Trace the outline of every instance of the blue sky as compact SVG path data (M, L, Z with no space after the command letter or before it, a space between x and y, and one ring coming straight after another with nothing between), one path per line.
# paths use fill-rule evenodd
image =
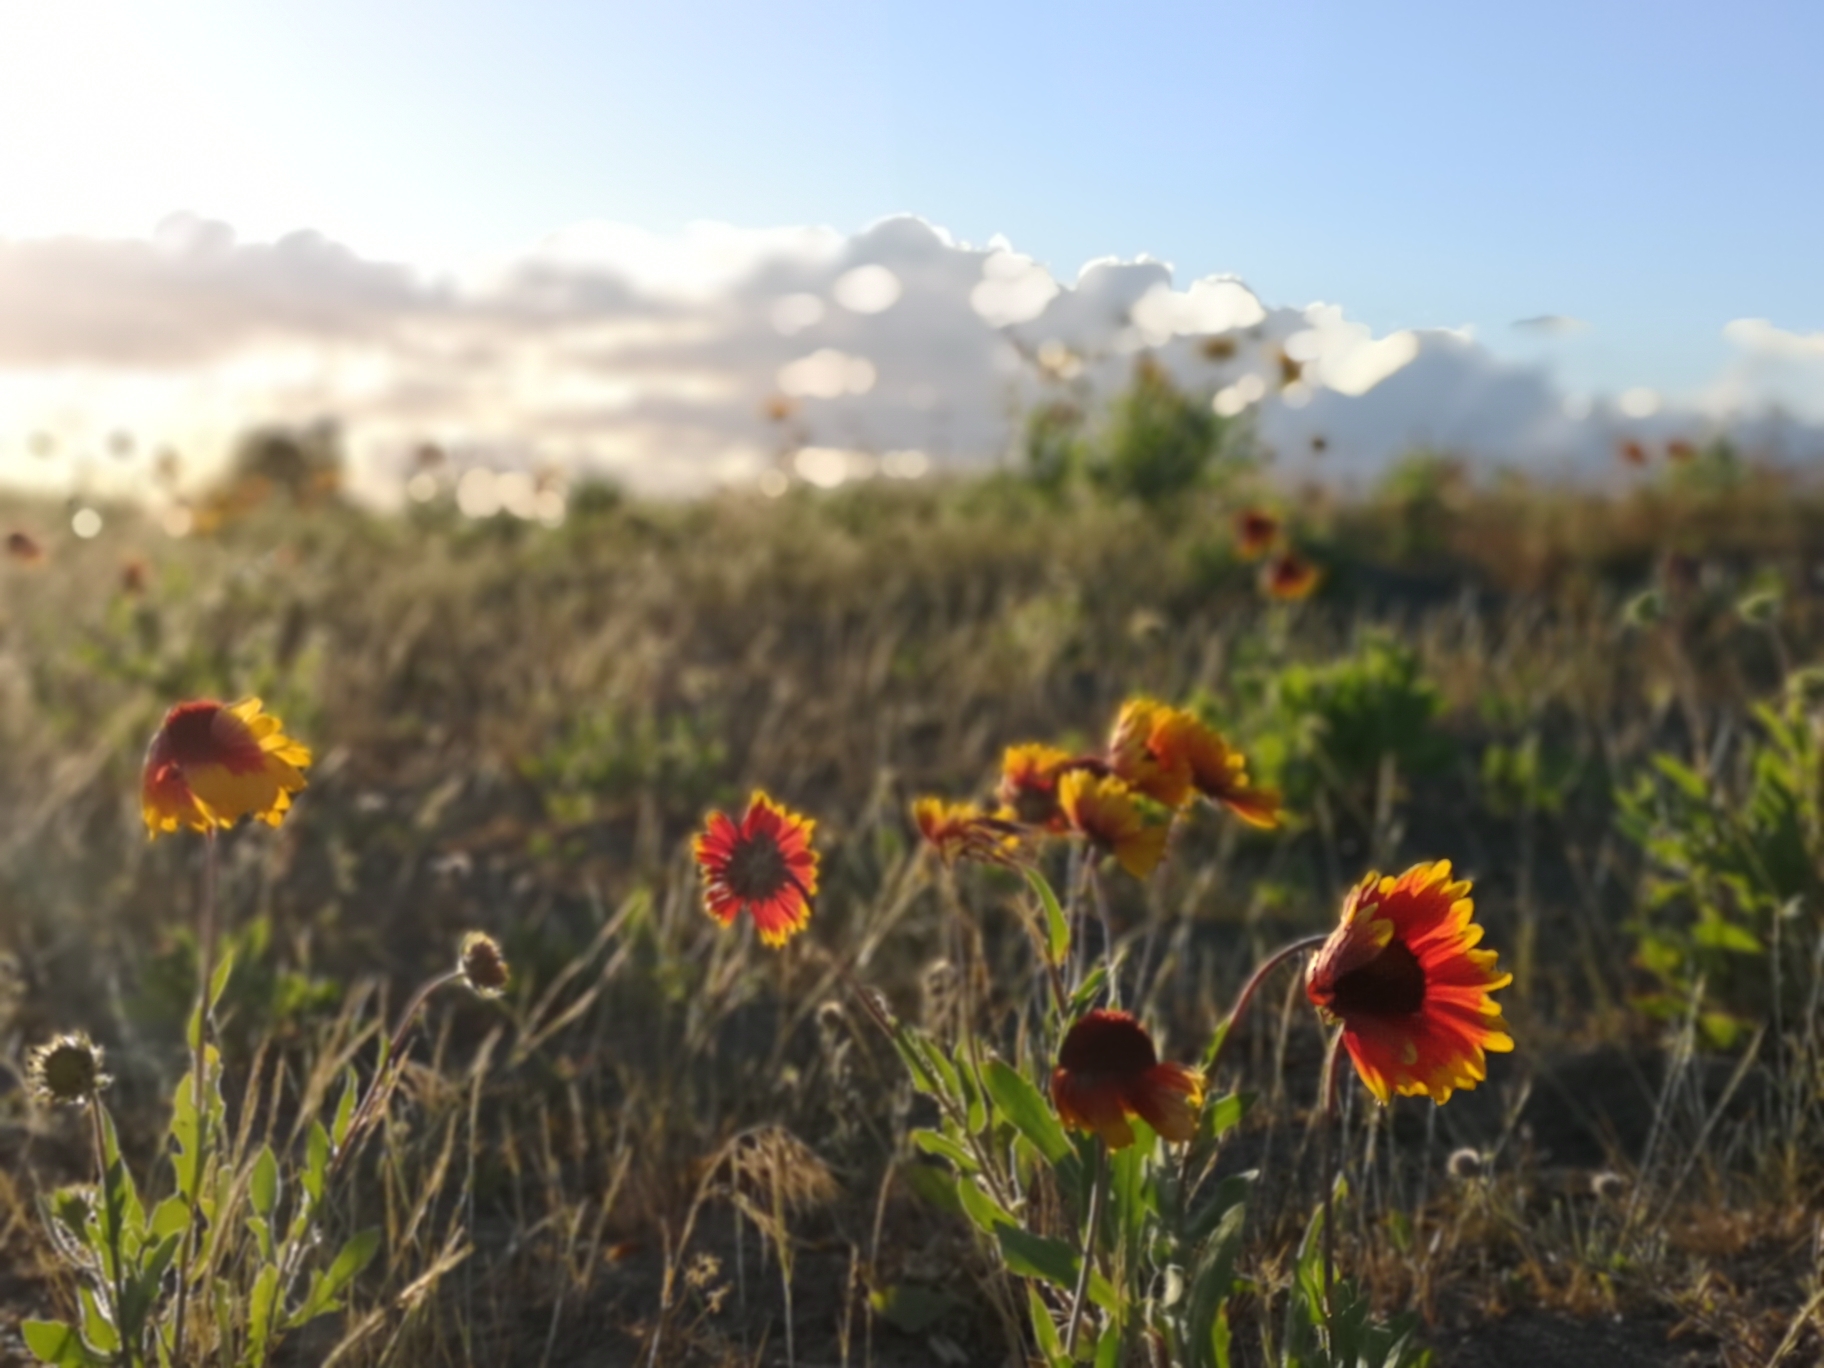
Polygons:
M1376 329L1467 325L1505 355L1552 354L1573 387L1690 389L1714 372L1726 352L1719 330L1746 315L1801 333L1824 328L1824 275L1815 245L1824 216L1824 8L1813 5L1567 4L1265 4L641 3L187 3L1 0L0 115L15 134L0 151L0 233L143 232L173 209L219 217L256 236L313 226L372 252L435 260L516 248L576 220L607 219L665 232L705 218L751 227L822 223L847 231L907 209L978 243L999 232L1068 279L1085 259L1147 252L1175 263L1180 279L1233 270L1273 304L1333 300ZM1547 342L1512 331L1513 320L1551 312L1587 320L1587 332Z

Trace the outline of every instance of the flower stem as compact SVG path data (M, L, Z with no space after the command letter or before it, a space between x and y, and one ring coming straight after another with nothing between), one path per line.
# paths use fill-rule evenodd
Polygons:
M327 1172L332 1177L339 1171L349 1154L359 1147L360 1139L396 1086L401 1072L400 1056L407 1034L428 1000L437 990L463 977L459 968L432 977L420 986L406 1006L390 1039L383 1066L353 1115L343 1143L333 1153Z
M1098 1134L1095 1141L1096 1161L1081 1264L1070 1307L1063 1352L1068 1356L1073 1355L1093 1270L1109 1177L1108 1149L1105 1141Z
M126 1368L133 1368L135 1346L124 1320L124 1297L125 1285L120 1236L120 1211L115 1199L115 1189L106 1156L106 1147L99 1098L91 1096L87 1103L91 1118L92 1139L95 1155L98 1195L106 1213L113 1286L112 1318L120 1340L122 1362Z
M1223 1022L1220 1039L1215 1052L1210 1056L1205 1069L1206 1074L1212 1075L1224 1049L1255 994L1268 975L1283 962L1297 954L1322 945L1329 937L1329 933L1321 933L1301 938L1278 949L1259 964L1241 989L1230 1012Z
M1324 1309L1327 1326L1333 1313L1333 1292L1335 1276L1335 1253L1333 1195L1341 1158L1340 1147L1335 1146L1337 1061L1343 1034L1339 1027L1332 1036L1327 1049L1321 1083L1320 1166L1322 1173L1322 1232Z
M193 1100L197 1127L187 1224L179 1266L174 1324L173 1355L179 1362L185 1361L185 1341L188 1295L199 1236L201 1190L210 1139L210 1116L207 1101L207 1073L212 981L215 970L216 946L216 896L218 869L218 844L214 827L205 832L204 865L198 923L199 972L192 1070Z

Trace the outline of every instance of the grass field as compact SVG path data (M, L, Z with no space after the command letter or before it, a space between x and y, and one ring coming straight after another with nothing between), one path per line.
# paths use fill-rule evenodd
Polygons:
M0 1361L28 1362L20 1321L82 1318L112 1266L79 1248L96 1181L97 1107L40 1107L24 1085L29 1046L80 1029L106 1047L106 1111L148 1209L182 1178L165 1140L188 1061L206 841L188 832L148 842L140 814L140 759L171 703L254 695L315 753L307 790L276 830L248 822L219 838L218 923L234 967L213 1016L227 1101L210 1174L212 1251L189 1314L221 1339L196 1362L264 1362L245 1325L261 1305L298 1309L341 1250L360 1271L288 1334L270 1362L421 1365L978 1364L1043 1361L1030 1309L1070 1302L963 1209L945 1114L857 993L969 1071L993 1056L1044 1089L1044 909L1019 869L937 860L908 816L917 795L986 799L1014 742L1097 749L1123 700L1142 693L1191 708L1285 795L1286 820L1265 832L1208 809L1179 820L1164 864L1144 881L1052 842L1025 847L1063 899L1072 945L1056 966L1075 990L1101 961L1168 1059L1198 1062L1250 970L1280 943L1328 930L1363 873L1450 859L1514 982L1499 995L1516 1044L1476 1090L1379 1106L1348 1076L1333 1123L1319 1103L1326 1037L1290 966L1269 977L1208 1082L1224 1118L1195 1148L1206 1189L1255 1171L1221 1300L1234 1364L1332 1361L1300 1350L1302 1245L1334 1165L1333 1264L1383 1318L1414 1312L1439 1365L1819 1362L1824 922L1824 653L1824 488L1703 458L1607 493L1469 484L1434 461L1360 497L1201 490L1157 507L999 478L653 506L579 490L561 527L463 519L441 499L396 518L268 503L208 534L175 539L123 509L85 542L44 506L4 510L45 552L0 563L0 1005L14 1083L0 1100ZM815 819L822 874L808 930L777 951L708 918L689 842L709 809L739 810L756 787ZM1165 1343L1135 1326L1174 1314L1173 1257L1142 1228L1108 1263L1138 1298L1107 1363L1165 1364ZM1235 514L1269 504L1324 580L1309 600L1274 601L1236 545ZM1020 1227L1081 1249L1074 1199L991 1116L982 1143L1021 1187ZM495 936L513 969L501 998L440 986L388 1056L380 1048L415 987L448 970L466 931ZM304 1209L313 1143L351 1076L362 1105L291 1255L268 1255L247 1218L275 1229ZM63 1362L140 1362L98 1329ZM1145 1170L1163 1185L1192 1175L1174 1154ZM173 1302L170 1267L146 1282L147 1304Z

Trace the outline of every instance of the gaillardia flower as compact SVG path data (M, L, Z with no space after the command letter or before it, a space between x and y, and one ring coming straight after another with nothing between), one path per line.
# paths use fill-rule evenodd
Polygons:
M1248 774L1246 756L1229 745L1222 735L1187 712L1178 711L1159 736L1159 747L1181 758L1193 789L1211 801L1224 807L1249 824L1263 829L1277 826L1281 799L1276 790L1256 788Z
M1058 787L1061 778L1076 763L1066 751L1040 743L1026 743L1008 747L1004 754L1001 780L997 795L1010 819L1058 833L1068 827L1059 801Z
M953 803L937 797L921 797L914 802L912 812L915 823L927 844L949 865L962 858L1008 864L1018 845L1019 829L1014 823L991 815L972 803Z
M1492 992L1510 983L1512 975L1498 972L1496 952L1475 949L1483 929L1474 923L1468 881L1451 882L1448 861L1416 865L1397 878L1370 874L1347 895L1340 924L1310 963L1306 982L1307 997L1328 1017L1342 1023L1343 1041L1365 1085L1384 1104L1392 1094L1429 1096L1443 1104L1455 1089L1471 1089L1486 1076L1486 1051L1510 1051L1514 1045Z
M743 907L750 912L763 944L779 947L809 923L811 898L817 891L818 856L811 846L815 822L776 803L762 791L755 791L739 824L720 811L709 813L704 830L694 839L693 851L706 883L706 911L723 925L731 925Z
M1322 572L1314 564L1289 549L1272 557L1262 568L1261 587L1268 596L1283 601L1298 601L1310 597L1321 584Z
M312 762L309 749L286 735L278 718L264 714L258 697L229 705L205 699L181 703L169 710L148 749L142 775L142 811L150 836L187 826L201 832L228 827L248 815L276 827L291 804L293 794L307 787L301 769Z
M1095 847L1112 856L1134 877L1144 879L1157 867L1165 854L1170 822L1156 819L1142 807L1134 792L1118 777L1077 769L1066 773L1059 782L1059 801L1070 827L1087 838Z
M1152 698L1137 697L1128 699L1120 709L1108 744L1107 767L1131 788L1174 810L1182 806L1189 797L1193 781L1188 759L1173 738L1187 715Z
M1254 560L1266 554L1277 541L1280 530L1279 520L1272 514L1258 509L1250 508L1238 513L1235 522L1237 551L1244 559Z
M1119 1149L1132 1144L1135 1138L1128 1117L1138 1116L1166 1141L1180 1144L1192 1138L1204 1099L1204 1081L1198 1072L1175 1063L1161 1063L1149 1034L1130 1014L1097 1009L1076 1021L1065 1036L1051 1083L1051 1095L1061 1120L1068 1126L1097 1133L1110 1148Z

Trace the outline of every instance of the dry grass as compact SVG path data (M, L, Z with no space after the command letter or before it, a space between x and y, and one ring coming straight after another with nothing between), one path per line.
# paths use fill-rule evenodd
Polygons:
M14 1045L80 1026L108 1044L124 1141L151 1174L161 1098L181 1071L198 854L192 842L145 844L134 801L140 747L171 699L256 692L318 751L309 794L280 832L236 832L224 849L223 898L243 959L222 1020L231 1079L259 1078L255 1135L294 1145L347 1058L367 1066L382 1005L445 964L467 927L498 935L518 973L502 1003L439 1000L414 1038L411 1068L343 1215L384 1229L384 1251L340 1326L295 1348L296 1362L443 1365L785 1362L933 1363L951 1348L1000 1362L1019 1333L995 1274L956 1220L921 1203L903 1173L908 1095L891 1052L844 1001L837 967L852 967L909 1016L955 1009L937 962L985 964L973 1001L991 1039L1028 962L1015 882L989 870L962 880L982 957L959 955L959 924L912 839L904 808L915 792L980 793L1010 741L1093 737L1122 696L1205 697L1247 736L1258 680L1348 653L1375 626L1411 648L1442 702L1435 762L1321 777L1302 822L1277 839L1194 829L1151 885L1111 880L1112 912L1173 1055L1194 1058L1250 963L1282 938L1328 924L1343 888L1368 865L1447 855L1473 878L1491 944L1525 959L1510 1011L1521 1050L1473 1097L1352 1112L1342 1262L1381 1299L1449 1325L1528 1308L1669 1314L1730 1365L1814 1362L1819 1202L1817 1048L1809 1016L1738 1067L1630 1008L1640 857L1612 828L1611 791L1659 749L1720 764L1789 660L1819 660L1824 498L1777 481L1607 497L1521 489L1310 505L1298 535L1329 567L1325 594L1296 610L1262 604L1229 547L1226 503L1191 501L1167 518L1118 505L1048 503L1005 483L582 512L555 532L426 510L397 523L335 510L260 513L210 540L169 541L122 511L93 544L50 537L45 509L11 510L50 550L43 566L0 564L0 942L20 981L5 1003ZM1310 1116L1321 1042L1284 981L1224 1065L1261 1099L1226 1163L1263 1169L1236 1337L1279 1293L1316 1187ZM702 917L685 840L704 809L762 786L818 818L826 878L810 936L773 956ZM40 1235L34 1193L82 1174L83 1131L27 1105L8 1093L0 1225L7 1316L55 1310L72 1292ZM1532 734L1564 760L1562 801L1504 807L1482 775L1484 752ZM1777 570L1789 587L1776 639L1730 610L1756 573ZM1655 583L1676 603L1668 626L1628 628L1622 605ZM1466 1144L1488 1156L1484 1177L1450 1179L1444 1156ZM120 585L128 556L148 562L143 594ZM931 1315L883 1314L909 1288ZM1791 932L1816 949L1815 907Z

